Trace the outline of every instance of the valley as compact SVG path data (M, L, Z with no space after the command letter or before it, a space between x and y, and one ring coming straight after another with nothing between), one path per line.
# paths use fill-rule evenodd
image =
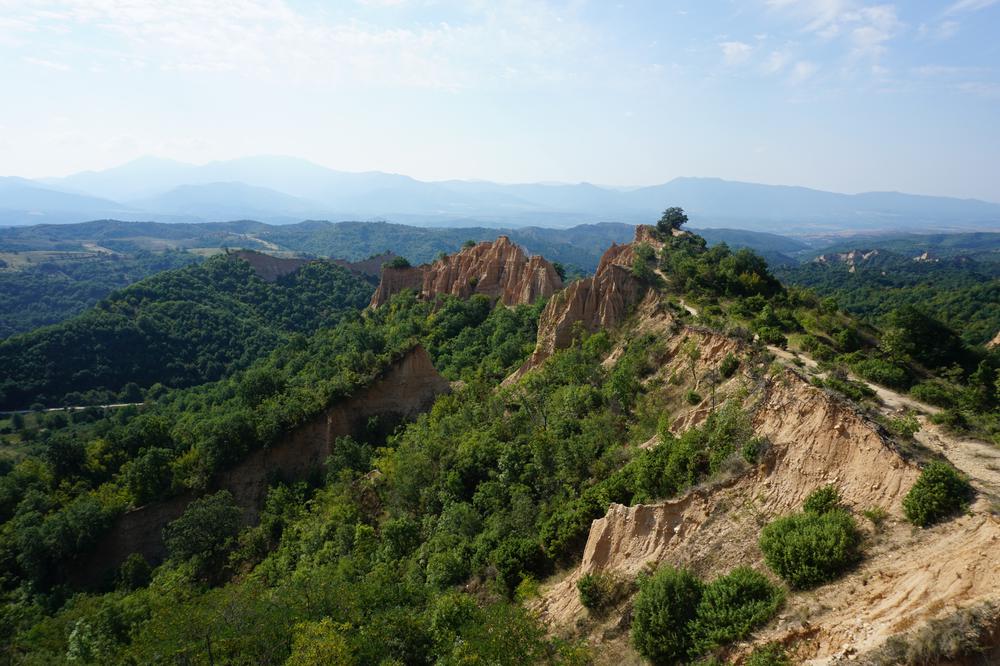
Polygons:
M644 663L652 650L684 648L690 656L736 663L930 663L996 653L997 594L1000 466L996 352L969 343L920 312L894 311L888 329L861 322L813 292L784 286L752 251L710 244L680 226L635 228L633 240L607 249L592 275L563 283L553 264L500 237L411 268L387 254L379 285L359 290L338 321L313 323L210 382L147 392L141 404L55 416L35 412L2 427L13 446L0 459L7 604L24 618L5 624L12 661L57 660L84 649L101 663L146 662L166 653L198 662L208 659L204 636L211 636L213 660L281 663L305 650L322 650L334 664L479 658L489 663ZM741 629L721 625L710 641L693 625L674 647L644 642L645 600L676 567L708 591L749 566L776 605ZM797 512L827 486L836 498L828 516L856 539L844 564L805 584L778 567L761 535L789 516L827 516ZM240 269L239 281L279 289L316 265L300 258L230 251L184 271ZM969 481L974 494L917 528L911 497L937 460ZM315 276L317 295L351 273L334 265ZM420 355L421 380L402 380L393 364ZM242 632L232 618L269 630ZM961 623L961 642L943 634Z

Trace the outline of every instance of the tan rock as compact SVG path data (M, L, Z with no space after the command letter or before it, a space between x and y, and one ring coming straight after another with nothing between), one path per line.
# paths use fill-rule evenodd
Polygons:
M429 264L407 268L384 268L382 280L371 301L371 307L378 307L404 289L417 289L421 298L430 299L440 295L451 295L464 298L480 293L509 306L531 303L540 298L549 297L562 287L562 282L551 263L539 255L528 257L522 249L505 236L500 236L496 241L479 243Z
M594 276L571 283L567 289L550 300L540 317L536 348L530 358L506 383L515 381L530 369L536 367L558 349L564 348L571 343L578 327L588 332L612 328L624 321L632 307L640 301L648 289L632 275L631 269L634 258L634 247L640 243L647 243L656 248L662 247L651 226L636 226L636 235L633 243L622 245L613 244L603 255Z

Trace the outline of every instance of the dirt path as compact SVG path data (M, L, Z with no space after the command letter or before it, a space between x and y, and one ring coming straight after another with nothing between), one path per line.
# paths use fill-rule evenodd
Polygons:
M940 408L921 402L888 388L871 383L851 374L849 378L867 386L875 392L880 404L879 411L887 417L897 417L905 411L914 412L921 427L913 438L920 444L930 450L945 456L955 467L967 474L978 489L995 499L1000 500L1000 449L986 442L949 433L943 428L931 422L929 416L942 412ZM790 363L799 358L808 369L815 371L818 364L810 358L775 347L769 346L769 350L778 358Z
M954 466L969 476L977 489L1000 502L1000 449L986 442L952 434L930 421L929 416L940 413L940 408L921 402L891 389L870 382L850 373L850 379L866 385L874 391L880 403L879 411L887 417L896 417L907 411L914 412L921 428L913 437L919 444L930 450L945 456ZM788 364L797 365L797 361L821 378L823 373L817 373L818 365L812 358L773 346L768 346L768 350L777 358ZM679 304L696 317L699 311L681 299Z

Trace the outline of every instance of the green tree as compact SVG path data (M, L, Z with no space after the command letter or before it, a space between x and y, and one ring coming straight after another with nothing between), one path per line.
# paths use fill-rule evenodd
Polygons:
M686 660L691 647L689 624L695 619L703 591L703 585L695 576L685 570L664 565L651 577L640 583L640 590L633 609L632 642L637 651L657 666L682 663Z
M688 222L688 217L680 207L671 207L666 209L657 223L657 229L662 233L669 235L675 230L679 229Z
M203 572L209 571L211 567L220 563L221 558L230 547L239 531L242 517L242 511L228 491L223 490L214 494L205 496L192 501L178 519L168 524L164 531L164 540L171 558L181 561L197 558Z

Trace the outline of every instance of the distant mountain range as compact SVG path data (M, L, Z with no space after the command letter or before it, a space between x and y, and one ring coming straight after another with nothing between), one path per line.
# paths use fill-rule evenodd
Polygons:
M984 201L880 192L846 195L804 188L736 182L710 178L678 178L660 185L620 190L588 184L502 184L478 181L424 182L402 175L377 172L355 173L335 171L298 158L260 156L195 165L154 158L142 158L111 169L33 181L17 178L0 178L0 225L77 222L101 218L150 221L189 222L252 219L274 224L312 219L335 220L383 220L426 226L451 227L485 226L502 227L542 226L563 228L578 224L610 221L627 223L654 222L665 207L677 205L686 208L695 226L780 232L784 235L807 235L846 231L1000 230L1000 205Z

